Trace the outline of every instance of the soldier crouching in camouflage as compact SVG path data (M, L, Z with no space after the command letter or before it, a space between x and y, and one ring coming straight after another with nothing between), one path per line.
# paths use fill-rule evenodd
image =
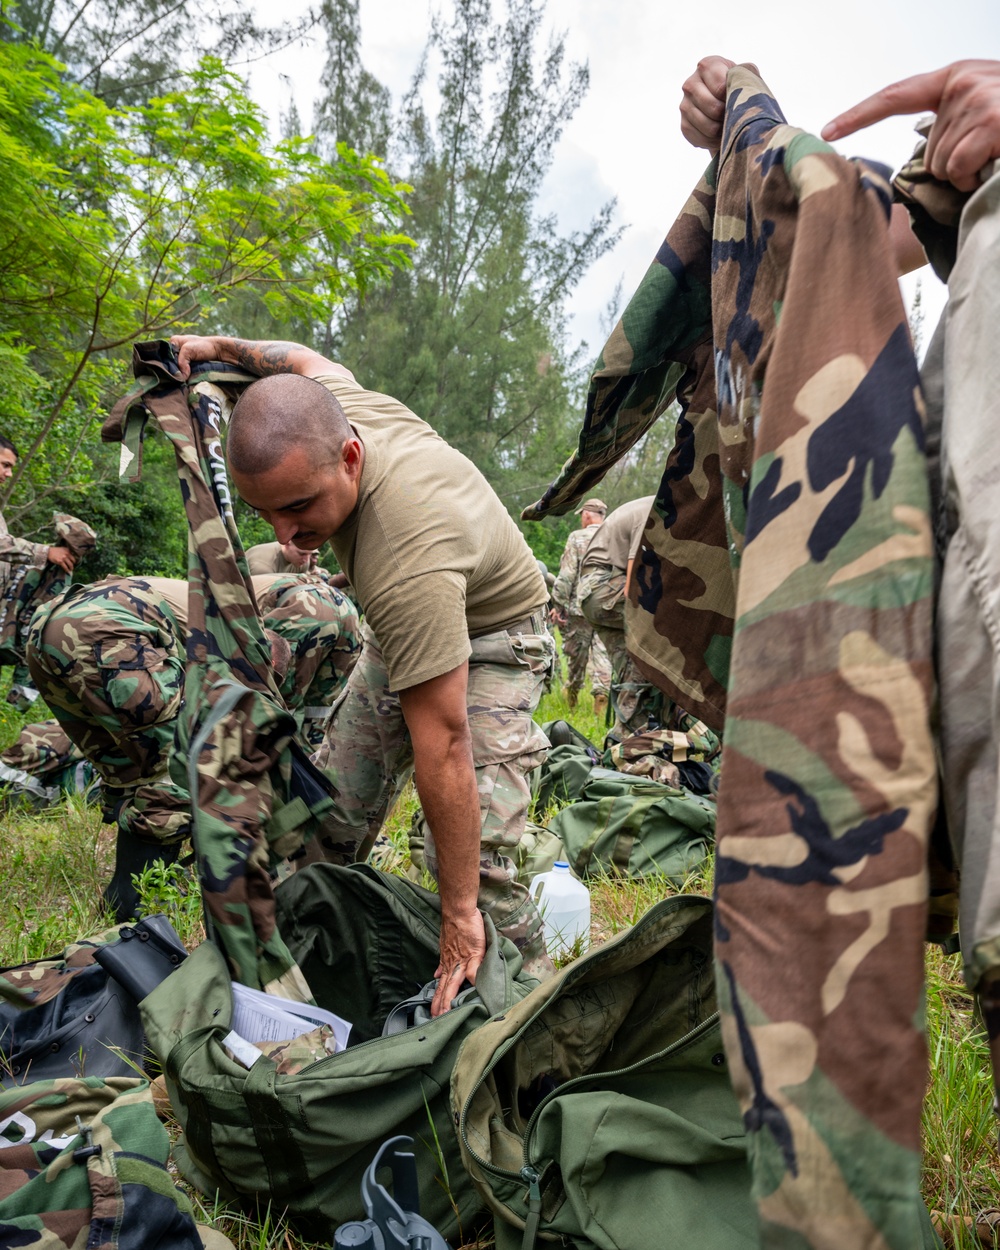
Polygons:
M590 542L605 519L607 509L602 499L590 498L578 510L581 517L581 527L569 535L561 558L559 574L552 588L552 599L555 606L549 617L561 627L562 645L568 668L565 696L570 708L574 708L584 683L589 659L595 713L601 720L606 712L611 679L611 666L605 647L593 626L583 614L580 603L579 586L582 561Z
M432 1014L447 1010L465 980L474 981L485 950L484 911L518 946L527 967L540 975L551 971L540 915L517 877L510 853L523 834L530 796L527 773L544 759L549 743L531 719L554 658L554 643L544 624L548 592L525 540L482 474L403 404L359 386L349 371L301 345L186 336L173 339L183 377L193 362L227 360L264 376L245 391L233 411L226 443L227 464L241 497L273 526L277 540L316 550L328 539L365 615L364 650L331 717L326 742L314 759L333 779L345 818L337 836L324 838L317 851L340 863L366 857L393 798L412 770L430 833L426 855L438 882L442 911L439 978Z
M168 764L183 694L187 619L187 583L168 578L113 578L89 587L73 587L35 615L29 634L27 652L31 675L64 731L101 777L105 820L118 826L116 868L104 898L120 920L133 914L138 901L131 877L156 859L173 862L190 827L189 793L169 781ZM315 722L320 704L328 708L344 682L360 648L357 616L348 599L319 578L271 577L255 579L255 589L266 598L265 626L287 642L293 660L283 678L292 710L306 709ZM294 660L302 661L297 678Z

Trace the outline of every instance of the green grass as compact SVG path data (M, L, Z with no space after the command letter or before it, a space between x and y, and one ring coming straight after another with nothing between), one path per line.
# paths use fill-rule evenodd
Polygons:
M985 1040L962 985L959 960L930 947L927 958L927 1015L931 1073L924 1114L925 1171L924 1191L929 1209L945 1214L959 1230L951 1243L959 1250L976 1250L980 1242L962 1223L984 1207L1000 1206L1000 1178L997 1173L997 1122L992 1110L992 1084ZM100 904L100 888L111 873L113 841L110 830L101 827L99 811L74 800L41 814L21 809L0 814L0 880L4 881L6 906L0 912L0 966L10 966L54 953L75 939L107 929L112 921ZM593 942L600 942L633 924L651 905L672 891L665 881L624 882L605 878L591 882ZM272 1213L257 1220L225 1213L191 1192L201 1220L229 1236L239 1250L314 1250ZM169 913L182 937L192 946L203 937L198 892L182 869L147 873L143 888L148 901ZM405 874L410 868L407 839L417 797L408 787L385 827L392 845L380 861L385 869ZM570 712L558 687L543 699L537 720L567 719L597 744L602 738L588 691L582 694L577 708ZM6 709L0 688L0 747L13 740L24 720ZM710 894L711 863L684 883L683 892ZM39 709L31 719L41 719L45 709Z

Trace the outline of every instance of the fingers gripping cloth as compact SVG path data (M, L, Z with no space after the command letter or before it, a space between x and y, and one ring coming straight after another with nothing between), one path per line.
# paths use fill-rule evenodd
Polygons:
M281 695L234 518L231 495L222 452L222 430L236 393L254 380L251 374L219 363L196 369L187 383L180 380L172 350L165 342L138 344L132 361L137 384L116 406L103 426L102 439L122 442L121 472L136 482L141 470L141 441L146 424L151 417L175 447L181 492L189 525L189 615L184 703L171 760L171 778L192 794L192 831L210 935L227 957L234 978L250 986L275 990L285 997L308 1001L311 993L277 929L269 865L297 850L322 816L335 808L330 788L295 739L296 724Z

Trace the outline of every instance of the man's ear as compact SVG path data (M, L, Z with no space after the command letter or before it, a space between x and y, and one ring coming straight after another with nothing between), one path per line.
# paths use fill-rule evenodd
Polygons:
M347 471L349 478L356 480L360 475L362 464L362 447L359 439L351 437L345 440L342 449L342 461Z

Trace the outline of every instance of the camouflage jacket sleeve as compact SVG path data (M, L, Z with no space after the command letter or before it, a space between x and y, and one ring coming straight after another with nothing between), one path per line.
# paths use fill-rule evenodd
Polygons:
M715 164L713 160L682 210L604 347L592 373L578 447L540 499L522 512L524 520L564 514L586 496L666 411L680 390L689 385L705 350L711 351L711 256L700 245L707 235L710 244L715 191Z
M0 534L0 558L12 565L25 565L35 568L43 568L48 561L48 545L35 543L14 536L5 532Z

